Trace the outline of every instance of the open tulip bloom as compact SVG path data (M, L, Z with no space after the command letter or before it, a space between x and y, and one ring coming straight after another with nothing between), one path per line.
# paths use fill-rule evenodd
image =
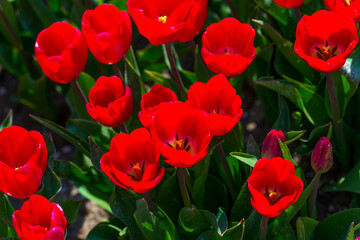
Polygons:
M356 0L324 0L325 6L327 10L336 12L347 16L353 19L354 22L357 23L360 21L360 1Z
M305 15L298 24L296 32L296 38L294 46L295 52L309 64L314 69L321 72L333 72L341 68L344 64L347 58L354 49L358 42L357 31L355 23L348 17L335 12L331 12L320 10L309 16Z
M173 0L169 1L157 0L152 1L146 0L129 0L127 3L127 8L129 13L139 30L140 34L147 38L151 44L158 46L159 45L176 41L179 42L186 42L192 40L197 34L201 32L206 20L207 12L207 0Z
M201 54L207 67L214 73L221 73L228 77L235 77L244 72L249 65L254 59L256 54L256 50L254 46L255 30L248 24L241 23L241 22L234 18L227 18L217 23L213 23L207 28L202 37L202 43Z
M1 144L0 153L0 191L9 196L12 196L16 198L26 198L32 195L37 191L41 184L42 178L47 166L47 151L45 142L43 137L38 131L31 131L29 132L24 128L17 126L12 126L4 129L0 133L0 146Z
M36 40L35 47L35 56L45 75L55 82L65 84L73 81L79 77L80 73L84 71L88 56L88 51L85 39L81 32L66 22L56 22L39 33Z
M263 216L272 218L276 217L289 207L289 206L297 201L303 189L303 183L299 177L295 176L295 168L292 162L276 157L277 158L269 159L263 158L257 161L248 180L248 187L251 193L251 204L255 210Z

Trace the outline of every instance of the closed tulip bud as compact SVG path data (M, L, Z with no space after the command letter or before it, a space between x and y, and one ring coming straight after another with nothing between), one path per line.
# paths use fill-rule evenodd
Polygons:
M327 172L332 166L333 164L333 156L332 145L330 141L327 137L321 137L314 149L311 156L311 165L315 172L321 171L323 173Z
M267 158L282 157L282 152L278 142L279 138L282 142L285 142L285 137L282 131L281 130L277 131L276 129L272 129L267 135L263 143L261 151L261 157L263 158Z

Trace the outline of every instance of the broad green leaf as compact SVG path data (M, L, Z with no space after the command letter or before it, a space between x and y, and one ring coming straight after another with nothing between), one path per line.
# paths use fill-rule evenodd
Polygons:
M302 130L300 131L296 131L284 132L285 140L285 144L287 144L287 145L297 140L303 136L305 134L306 130Z
M350 229L347 236L345 240L354 240L354 222L352 222L350 226Z
M19 53L17 49L9 46L8 45L0 44L0 64L8 71L15 76L19 77L25 75L27 71L26 65L25 64L21 58Z
M195 74L197 81L206 83L210 78L209 70L206 67L202 60L201 54L200 53L200 49L198 45L196 45L195 52L195 59L194 68Z
M76 147L83 153L88 156L90 156L89 148L89 143L82 138L63 127L55 123L45 119L31 115L29 116L36 121L49 129L54 132L58 134L69 142L75 147Z
M46 27L50 26L53 23L57 21L57 18L51 11L44 3L43 1L39 0L20 0L28 2L31 7L35 13L39 18L43 26Z
M346 239L347 235L349 231L349 227L353 221L357 225L360 221L360 208L354 208L335 213L319 223L315 230L313 239L319 240L338 239Z
M62 185L60 180L58 177L48 166L43 176L42 181L42 186L41 190L36 194L41 195L48 199L50 199L56 196L56 194L60 192Z
M6 198L4 194L2 193L0 193L0 237L7 237L8 235L8 227L4 221L2 219L7 217L7 213Z
M153 80L154 82L169 88L171 89L177 93L177 91L176 84L170 79L166 77L160 73L148 70L145 69L144 72L150 76Z
M82 203L81 201L78 201L70 199L56 199L52 202L55 202L59 204L63 210L64 212L65 217L68 223L69 224L75 222L77 218L79 209Z
M118 218L112 218L104 221L95 226L90 232L87 237L86 240L111 240L118 239L119 237L124 240L129 238L126 238L127 234L126 227Z
M269 227L268 233L270 232L269 231L274 234L277 235L283 226L286 226L301 208L305 203L309 197L311 192L319 178L321 174L320 170L314 177L309 185L305 188L300 196L296 202L290 206L277 217L272 223Z
M231 156L248 165L253 168L258 159L254 156L246 153L238 152L233 152L229 154L231 155Z
M312 85L306 84L293 80L287 80L283 79L281 80L265 79L263 78L256 81L256 83L266 87L275 91L289 100L295 104L298 108L302 110L309 121L316 126L327 123L330 119L327 114L325 109L324 100L320 95L316 93L316 87Z
M266 12L276 19L279 22L284 25L288 25L289 16L288 13L288 9L282 7L272 1L268 4L269 1L259 0L255 0L256 5L263 9ZM245 7L248 9L248 6Z
M217 214L216 219L217 217L218 227L218 234L220 235L224 234L225 230L226 231L228 227L228 221L225 213L223 209L220 207Z
M111 4L116 6L119 10L123 10L127 11L126 2L126 0L111 0L113 1L109 1L108 4Z
M238 224L233 227L226 230L223 234L219 234L216 230L207 231L201 234L197 239L198 240L243 240L243 238L245 227L245 221L243 218Z
M259 238L261 219L262 221L262 215L261 215L254 210L250 216L245 220L245 225L244 240L251 239L257 239Z
M126 190L116 186L112 195L109 201L111 209L114 215L120 218L120 220L126 224L128 228L129 234L130 239L135 240L140 240L145 239L144 235L139 230L137 223L134 217L134 214L136 210L136 202L140 197L140 196L131 191Z
M297 239L300 240L311 240L315 229L319 222L311 218L307 217L299 217L296 222L297 235Z
M301 221L301 217L299 217L296 222L296 226L297 240L305 240L305 228L303 222Z
M318 74L302 59L294 52L293 43L288 40L284 39L273 27L263 21L259 20L253 20L255 19L251 20L258 26L262 28L269 36L274 42L277 46L280 51L287 60L301 73L305 76L311 79L318 79L319 74Z
M16 38L18 38L19 34L19 30L17 21L16 14L12 5L10 2L11 1L0 1L0 7L4 14L11 28L14 32ZM1 21L0 22L0 33L4 35L4 36L8 42L9 43L15 47L17 47L6 26L6 25L3 20Z
M216 217L213 213L210 212L205 210L201 210L194 208L187 208L185 207L180 210L179 217L179 224L182 229L186 232L188 236L192 238L198 236L205 231L214 230L218 230L218 225Z
M288 107L286 101L279 95L278 99L279 109L279 116L278 118L272 127L272 129L281 129L284 131L289 131L290 129L290 116Z
M8 113L0 124L0 131L5 128L11 126L13 123L13 111L11 108Z
M250 202L251 194L248 188L248 183L246 180L235 202L232 207L230 217L231 221L239 221L244 218L246 218L250 216L252 209L251 203Z
M103 152L99 146L89 137L90 155L91 161L93 165L97 170L101 171L100 165L100 161L104 153Z

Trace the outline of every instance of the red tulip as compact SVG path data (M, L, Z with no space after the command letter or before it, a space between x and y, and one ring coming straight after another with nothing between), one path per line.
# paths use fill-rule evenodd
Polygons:
M168 88L165 87L159 84L155 84L150 91L150 92L144 94L142 97L140 105L141 106L141 110L138 115L140 120L144 127L148 127L152 121L153 117L159 108L159 104L163 102L173 102L177 101L177 98L175 93Z
M53 81L64 84L71 82L77 78L84 69L87 61L88 51L85 39L79 30L75 28L66 22L56 22L46 29L42 30L37 37L35 45L35 56L44 73Z
M90 50L97 60L105 64L111 64L116 63L128 52L132 38L132 32L131 21L126 11L119 11L114 5L102 4L97 7L93 10L86 10L82 19L82 31Z
M43 137L39 132L33 131L28 132L28 131L21 127L15 126L11 126L0 131L0 191L9 196L12 196L16 198L26 198L34 194L38 189L41 183L43 175L47 166L47 151L45 142Z
M332 145L330 141L327 137L321 137L319 141L317 143L312 153L311 158L311 165L314 171L316 172L320 171L323 173L327 172L332 166L333 164L333 156Z
M275 0L273 1L282 7L287 8L295 8L301 6L303 4L304 0Z
M119 133L112 140L110 146L110 152L104 154L100 161L101 168L110 179L117 185L125 189L132 190L138 193L144 193L149 191L156 186L160 182L164 175L164 167L160 168L160 164L159 159L160 155L157 146L153 141L148 131L144 128L134 130L131 134Z
M337 12L341 14L345 15L353 19L354 22L356 23L360 22L360 1L354 0L324 0L325 6L327 10Z
M206 84L198 82L194 83L189 89L188 94L188 100L186 103L190 104L193 108L197 108L206 112L210 128L213 135L218 136L227 134L237 123L240 119L242 115L241 102L240 96L236 95L236 90L231 85L224 75L220 74L211 78Z
M296 38L294 46L295 52L309 64L314 69L321 72L333 72L341 68L350 54L358 43L357 31L355 23L348 17L338 13L321 10L316 12L310 16L306 15L299 21L296 32Z
M257 161L248 180L248 187L251 193L251 203L254 209L260 214L266 217L276 217L289 207L289 206L297 201L303 189L303 183L299 177L295 176L295 168L292 162L278 157L277 158L269 159L263 158Z
M32 195L29 200L24 203L20 210L16 210L13 214L13 224L17 234L21 240L63 240L67 224L67 222L63 211L59 205L55 203L50 203L45 197L38 195Z
M180 102L174 102L172 103L161 103L159 109L155 115L151 123L150 128L151 133L160 150L160 152L165 158L167 163L175 167L186 168L194 165L206 156L209 144L212 139L212 137L209 126L207 121L205 112L198 109L193 109L190 105Z
M127 8L129 13L139 30L140 34L147 38L151 44L156 45L177 41L180 42L186 42L192 40L197 34L201 32L206 20L207 10L207 0L190 0L164 1L156 0L152 1L146 0L129 0L127 3Z
M202 43L201 54L207 67L214 73L222 73L228 77L234 77L244 72L245 70L253 60L256 54L256 50L254 46L255 31L250 25L242 23L234 18L227 18L217 23L211 24L204 33L202 37Z
M98 78L98 79L94 87L90 89L89 96L89 102L86 107L89 114L92 117L100 123L106 126L110 126L115 127L127 121L130 117L132 113L133 105L133 101L132 92L129 87L124 88L124 87L120 78L115 76L109 77L103 77Z
M281 157L283 156L282 153L281 149L279 145L279 139L283 142L285 142L285 137L282 131L281 130L277 131L278 130L274 129L267 134L265 139L262 145L261 152L261 153L262 158L270 158Z

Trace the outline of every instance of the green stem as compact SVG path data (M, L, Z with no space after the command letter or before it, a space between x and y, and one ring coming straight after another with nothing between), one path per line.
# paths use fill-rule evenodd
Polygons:
M309 204L308 208L309 212L309 217L314 218L314 212L316 201L317 193L320 179L321 175L322 174L320 174L315 183L314 188L313 188L309 198Z
M129 134L129 133L125 124L123 123L119 125L120 131L123 133Z
M144 197L150 211L156 216L157 216L157 212L156 211L151 197L150 192L146 192L145 194L144 192Z
M124 79L122 74L117 64L118 63L114 63L113 65L112 63L113 70L116 76L118 76L123 82L124 84L125 79Z
M177 173L179 185L182 197L185 207L191 208L192 205L191 204L190 198L188 193L184 176L184 169L182 168L177 168Z
M297 21L298 22L301 20L302 16L301 12L299 7L295 7L294 9L293 7Z
M72 81L71 83L79 98L85 109L86 109L86 104L87 106L88 101L81 88L76 80Z
M180 93L181 98L184 102L187 98L187 96L185 88L182 80L176 65L174 57L172 52L170 43L166 43L165 46L169 62L171 67L171 71L177 85L178 89Z
M260 230L260 235L259 240L266 240L266 236L268 223L269 219L268 217L263 216L262 218Z
M239 19L239 16L232 1L233 0L226 0L227 3L230 8L232 15L234 18Z
M219 144L217 148L218 156L219 154L220 161L223 167L225 174L226 177L229 185L229 189L232 195L235 193L233 178L231 172L230 168L228 164L224 150L222 144ZM218 138L220 140L221 140L219 136Z

